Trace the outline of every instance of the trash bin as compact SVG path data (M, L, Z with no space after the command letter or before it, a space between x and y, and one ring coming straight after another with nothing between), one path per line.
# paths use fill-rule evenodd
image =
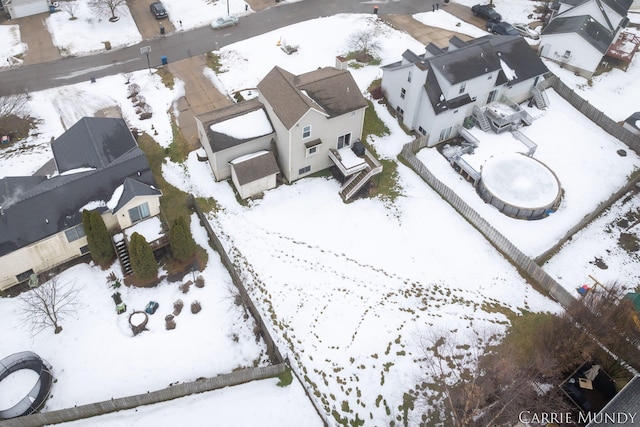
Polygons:
M55 13L56 11L56 7L54 5L50 5L49 8L50 13Z
M164 26L160 26L160 34L163 35L165 34L165 28Z
M167 56L161 56L161 61L162 65L167 65L168 63Z
M374 7L373 13L377 15L378 13L378 7L376 4Z

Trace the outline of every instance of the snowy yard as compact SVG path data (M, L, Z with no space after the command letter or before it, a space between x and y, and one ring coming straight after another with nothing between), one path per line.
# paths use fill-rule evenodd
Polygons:
M284 354L289 356L308 387L331 419L365 420L367 425L385 425L402 413L403 394L416 388L426 379L423 340L430 334L453 334L472 347L469 331L504 331L508 321L505 313L560 310L559 306L536 292L500 254L409 168L398 164L398 183L401 193L394 203L374 198L342 204L336 180L312 177L270 191L247 207L238 205L229 182L214 183L209 167L192 153L184 164L165 162L162 176L174 185L197 196L215 198L219 206L210 221L253 282L250 291ZM149 330L133 339L124 316L116 316L106 280L108 272L86 265L76 266L58 277L81 288L81 305L75 318L63 322L64 331L57 337L47 331L34 337L16 322L17 300L0 299L2 354L31 349L52 363L57 380L47 410L166 387L169 383L229 372L236 367L265 362L263 342L255 343L251 321L242 320L241 311L229 297L230 278L208 245L202 227L193 227L195 238L209 253L205 287L182 294L174 284L164 282L154 289L120 288L127 307L142 309L150 299L160 302L159 312L150 317ZM418 156L445 182L526 253L534 257L552 246L568 229L624 184L628 176L640 167L640 159L628 149L626 158L616 154L624 146L584 118L551 91L551 107L544 112L529 108L536 121L523 131L539 146L534 156L555 171L566 193L559 211L542 221L512 220L484 203L436 150L422 150ZM219 50L225 72L218 75L217 84L224 92L253 87L275 64L295 74L334 64L335 56L348 52L348 36L359 29L371 29L381 43L381 64L397 61L405 49L422 50L421 43L376 21L369 15L340 15L293 25ZM145 71L132 76L154 111L152 120L140 121L127 97L123 75L34 93L28 108L39 124L29 140L0 153L0 176L31 174L51 157L48 142L82 117L106 107L119 106L129 125L149 133L162 147L168 147L172 139L168 113L184 90L179 81L172 92ZM122 413L100 417L101 425L121 425L123 418L142 425L190 420L190 425L209 425L212 412L220 425L307 425L320 424L298 383L284 389L275 386L275 380L267 380ZM620 250L617 241L621 231L639 234L639 227L618 222L621 213L639 211L638 195L614 206L609 213L575 236L544 268L570 290L583 283L591 273L603 281L618 279L631 286L638 284L637 255ZM626 74L615 70L594 80L592 85L547 65L572 87L585 86L581 94L596 105L627 111L634 107L633 91L614 90L636 84L640 67L637 58ZM376 111L391 131L390 135L370 141L381 156L394 161L403 144L411 141L384 108L375 103ZM166 332L163 320L177 298L202 301L203 311L194 316L187 310L176 318L177 329ZM487 135L475 128L472 132L483 142L477 156L487 156L486 147L522 150L508 135ZM506 20L529 15L532 1L494 1ZM361 91L382 74L378 66L350 69ZM278 40L301 46L297 54L285 55L276 44ZM235 416L227 418L228 408L254 407L255 411L234 410ZM593 265L593 257L604 258L607 271ZM175 12L186 27L197 22ZM94 425L90 420L69 424L75 426ZM411 426L417 422L419 413L411 413ZM173 5L166 1L171 16Z

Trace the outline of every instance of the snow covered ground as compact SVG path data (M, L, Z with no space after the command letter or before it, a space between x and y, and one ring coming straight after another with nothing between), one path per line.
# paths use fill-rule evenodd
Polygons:
M183 165L166 161L162 173L169 182L202 197L214 197L221 207L211 221L254 282L251 291L265 318L270 320L282 352L289 355L315 397L337 419L362 419L372 425L385 425L401 413L402 396L426 378L422 341L428 333L457 334L461 343L477 344L468 337L468 330L502 332L507 322L504 311L557 311L561 308L531 289L524 279L467 223L408 168L398 164L398 183L402 194L394 203L374 197L343 205L338 195L338 182L323 178L309 178L272 190L246 207L238 205L229 182L215 183L206 164L197 161L193 152ZM46 332L34 337L14 321L18 309L15 299L0 299L2 352L33 350L52 363L57 381L47 410L163 387L172 382L221 373L263 357L263 345L252 340L251 326L241 320L225 289L231 281L211 250L205 287L182 295L175 284L163 283L154 289L122 289L126 305L142 309L149 299L160 301L160 311L150 318L149 331L132 338L123 317L116 316L105 278L108 272L81 264L58 277L81 287L82 306L76 318L63 322L64 330L58 337ZM535 156L553 168L567 192L560 211L538 223L511 220L480 202L470 185L454 173L434 149L419 154L444 180L528 254L537 255L622 184L626 176L639 167L639 158L629 151L624 159L615 153L621 146L551 93L551 107L545 112L529 110L537 119L525 131L539 146ZM369 15L338 15L288 27L221 49L223 67L230 71L218 75L220 87L227 91L253 87L275 64L295 74L334 64L335 56L348 52L347 36L360 29L372 29L381 43L382 64L397 61L404 49L422 50L420 42L378 23ZM132 76L154 111L152 120L140 121L127 98L123 75L34 93L28 108L40 123L28 141L1 153L0 176L31 174L50 157L48 142L82 117L108 106L119 105L130 125L144 130L166 148L172 139L167 112L183 91L180 82L172 92L145 71ZM307 399L297 385L282 390L268 380L164 404L99 418L100 423L150 425L171 417L197 425L209 425L210 408L240 407L238 418L229 418L233 425L300 425L315 422ZM544 267L570 287L594 271L602 281L616 275L630 285L638 282L637 258L617 248L617 234L605 232L622 211L638 209L637 195L576 237ZM394 160L404 143L411 141L382 106L375 109L392 133L371 141L380 155ZM609 90L594 90L613 81L622 87L632 85L640 66L635 60L628 72L603 74L583 96L606 105ZM195 316L187 310L177 317L177 330L166 331L162 320L176 298L201 300L204 310ZM377 66L351 70L362 92L381 72ZM494 0L500 13L514 23L507 6L527 7L534 2ZM635 101L629 92L612 93L612 107L629 108ZM250 414L248 401L276 410L242 421ZM297 53L287 56L276 45L278 40L301 46ZM607 257L607 276L590 264L592 256ZM514 143L478 133L489 144L509 147ZM192 229L202 247L208 248L201 228ZM579 85L571 76L558 73L568 84ZM233 342L232 331L241 334L239 343ZM90 420L73 425L93 425Z
M21 56L27 51L27 46L21 42L20 29L18 25L0 25L0 38L3 42L0 45L0 69L22 63Z

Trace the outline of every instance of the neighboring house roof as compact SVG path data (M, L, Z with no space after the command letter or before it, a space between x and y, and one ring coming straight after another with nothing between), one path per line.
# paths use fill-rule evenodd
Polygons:
M636 375L614 396L600 412L600 413L612 415L621 414L636 414L640 413L640 399L637 398L640 396L640 376ZM598 422L592 422L587 425L587 427L595 426L602 427L617 426L621 425L614 416L614 420L609 420L605 417L599 418L594 416L593 418L598 419Z
M213 153L236 146L251 140L275 132L262 104L255 98L250 100L231 105L208 113L203 114L198 117L206 131L209 144ZM255 133L249 137L240 138L228 133L217 132L211 128L216 125L233 120L241 120L241 117L257 111L262 111L266 120L268 121L268 127L262 127L263 131ZM248 126L250 130L256 127Z
M240 157L230 162L235 172L238 182L241 186L265 177L279 173L279 169L273 153L270 151L264 151Z
M635 112L626 119L625 118L625 123L634 128L640 130L640 112Z
M287 129L291 129L309 109L314 109L330 118L338 116L366 107L367 103L350 73L346 70L341 70L331 67L322 68L297 76L281 68L276 66L266 75L258 85L260 92L273 109L275 114Z
M617 13L622 16L626 16L627 13L633 4L633 0L598 0L607 5Z
M83 168L92 168L96 169L104 167L128 151L137 146L136 142L123 119L108 118L84 117L51 143L53 153L59 172L63 173L71 170Z
M428 59L433 69L441 73L448 82L453 85L463 82L490 72L500 70L500 64L498 59L489 40L485 39L484 40L454 50Z
M543 30L541 34L543 36L557 34L576 33L599 51L604 54L607 50L614 38L615 33L610 31L598 22L589 16L585 15L581 16L558 17L552 20Z
M546 73L549 70L521 36L502 36L490 35L465 42L455 36L453 40L456 47L448 51L444 51L430 44L426 48L426 53L422 55L416 55L410 51L403 52L403 58L414 61L422 68L429 68L424 88L436 114L450 109L454 109L473 101L466 92L452 99L446 99L435 74L436 69L453 85L493 72L498 71L496 86L506 83L515 84ZM381 67L385 70L391 70L399 68L398 62ZM506 75L503 66L508 67L512 72L509 79Z
M115 158L115 153L125 145L120 141L109 137L101 139L105 147L99 148L93 144L79 144L77 149L105 153L106 158L114 158L107 166L82 172L59 175L49 179L39 176L0 179L0 205L2 209L0 213L0 256L4 255L82 223L81 209L89 205L104 206L113 196L115 190L125 182L126 178L132 178L140 184L129 182L126 197L151 191L148 187L143 190L143 185L154 186L155 182L145 155L137 145ZM111 128L118 133L126 123L120 119L112 119L122 122ZM101 125L107 122L89 120L83 123L98 123L98 130L107 129ZM73 158L83 158L83 153L72 153ZM65 163L63 157L56 157L58 163ZM58 156L67 151L57 151ZM132 138L130 132L125 138ZM84 155L86 159L92 155ZM94 135L100 133L90 132ZM122 200L125 195L123 190Z
M154 187L155 186L145 184L132 178L126 177L123 184L123 191L113 211L114 213L120 210L125 205L134 198L140 196L158 196L162 195L162 192Z

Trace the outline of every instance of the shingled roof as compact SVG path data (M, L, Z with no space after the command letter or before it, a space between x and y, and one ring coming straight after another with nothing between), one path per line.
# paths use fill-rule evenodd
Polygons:
M145 155L135 144L119 156L115 155L122 147L129 146L131 135L127 130L126 143L110 138L103 138L101 142L107 146L101 148L91 144L78 144L78 146L93 152L103 153L103 159L114 159L103 167L81 172L61 175L48 179L44 177L11 177L0 179L0 256L4 255L82 223L81 210L91 202L100 202L104 204L111 199L115 190L129 178L138 182L129 184L131 194L152 191L155 182ZM111 129L126 129L126 123L120 119L108 119L121 121ZM92 154L72 153L72 158L91 158ZM98 123L98 129L106 122L88 120L83 123ZM56 161L66 162L64 157L57 157ZM58 151L58 155L65 151ZM75 144L69 143L68 147Z
M275 114L287 129L291 129L309 109L314 109L330 118L338 116L366 107L367 103L351 74L347 71L329 67L323 68L296 76L281 68L276 66L268 73L258 85L260 92L273 109Z
M556 17L545 27L541 34L542 36L556 34L576 33L599 51L604 54L607 50L614 38L615 33L610 31L590 16L586 15L579 16Z
M75 169L86 168L98 169L106 166L128 151L137 146L136 142L123 119L110 118L84 117L75 124L59 137L52 142L51 146L58 170L61 174Z
M279 173L279 169L273 153L270 151L265 151L263 152L255 153L255 155L244 156L231 162L232 167L235 172L238 182L241 186L265 177Z

